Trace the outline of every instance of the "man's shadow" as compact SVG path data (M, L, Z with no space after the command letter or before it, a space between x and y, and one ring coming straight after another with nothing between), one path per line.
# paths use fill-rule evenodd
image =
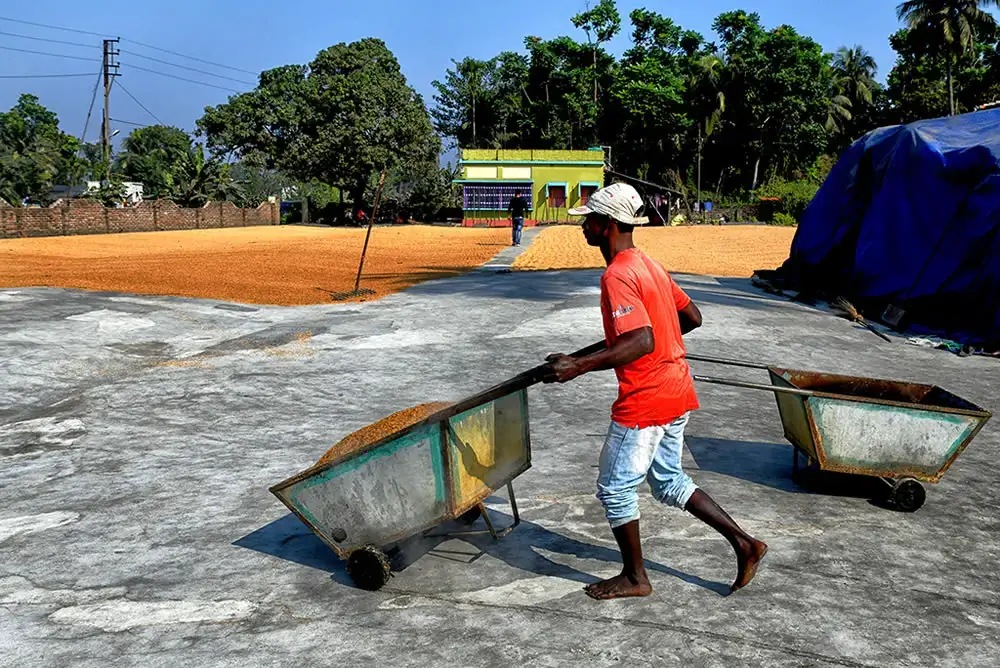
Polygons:
M449 522L396 544L387 550L394 571L402 571L419 559L428 556L469 565L484 555L489 555L515 568L544 576L557 577L586 584L598 582L600 578L549 558L540 551L584 559L602 561L620 567L621 557L617 550L587 543L554 532L538 524L522 520L519 526L501 539L495 540L487 533L459 534L464 531L485 529L485 524L481 518L475 525L467 526L457 522ZM290 513L235 541L233 545L252 550L327 572L338 583L354 586L346 572L345 563L295 516ZM729 584L704 579L646 559L647 570L673 577L724 596L730 593ZM493 510L488 510L495 527L505 526L513 522L512 516ZM443 544L456 539L464 540L471 549L466 550ZM490 497L490 503L501 499Z

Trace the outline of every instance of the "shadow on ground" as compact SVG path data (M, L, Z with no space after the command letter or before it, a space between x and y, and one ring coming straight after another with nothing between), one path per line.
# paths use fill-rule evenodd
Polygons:
M539 272L529 271L496 272L482 269L474 271L445 267L422 267L419 276L424 281L408 289L407 294L432 296L465 293L495 299L520 299L538 301L564 302L568 295L587 289L599 288L602 270L592 269L545 271L545 281L537 280ZM728 306L736 306L759 310L786 308L792 303L788 300L756 290L745 278L718 278L709 283L697 280L685 280L684 274L673 274L695 302ZM441 278L447 275L452 277L447 281L427 280ZM599 303L596 291L592 298L594 304Z
M781 444L687 436L684 441L699 469L728 476L785 492L874 499L879 500L885 496L885 485L878 478L829 472L807 467L805 457L800 454L798 475L793 476L792 446Z
M426 556L459 563L456 568L472 563L484 555L489 555L517 569L543 576L557 577L586 584L597 582L599 578L544 556L541 552L607 562L616 566L621 563L619 551L584 542L556 533L537 524L523 521L515 530L498 541L487 534L447 536L442 533L468 531L470 527L456 523L447 523L427 533L434 535L417 535L392 547L388 552L394 571L401 571ZM289 514L235 541L232 545L256 551L326 572L338 583L354 586L346 572L345 563L295 516ZM731 592L728 584L704 579L655 562L646 560L647 570L673 577L724 596ZM511 516L490 509L490 516L495 526L504 526L514 521ZM473 550L458 549L449 542L457 538L464 540ZM483 528L481 519L474 528ZM489 503L502 500L490 498Z

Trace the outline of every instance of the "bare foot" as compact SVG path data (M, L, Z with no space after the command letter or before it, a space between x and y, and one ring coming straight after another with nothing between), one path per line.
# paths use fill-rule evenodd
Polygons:
M751 538L749 543L737 550L738 564L738 576L732 586L732 591L736 591L749 584L756 574L759 565L767 552L768 546L764 543Z
M638 576L629 576L624 573L617 576L589 585L584 588L588 596L598 600L607 600L619 598L649 596L653 590L645 574Z

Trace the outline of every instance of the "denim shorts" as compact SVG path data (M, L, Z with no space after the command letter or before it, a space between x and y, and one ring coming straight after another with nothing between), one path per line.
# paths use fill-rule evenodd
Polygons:
M683 509L698 486L683 472L681 462L684 439L684 429L691 415L687 413L668 424L643 428L631 428L612 422L601 453L597 497L605 508L606 516L612 528L617 528L639 518L638 489L643 480L647 480L654 497L663 503Z

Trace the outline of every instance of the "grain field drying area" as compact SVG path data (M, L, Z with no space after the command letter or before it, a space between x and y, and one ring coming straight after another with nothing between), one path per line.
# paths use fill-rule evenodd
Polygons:
M689 226L670 228L637 228L634 237L637 245L673 272L732 277L749 277L757 269L778 267L787 257L795 228L764 226ZM545 270L601 268L604 263L599 250L587 245L579 226L559 226L545 229L513 264L516 270Z
M277 226L259 227L0 240L0 287L48 286L106 291L208 298L255 304L296 305L330 303L332 293L352 291L365 236L364 229ZM509 231L412 226L373 229L361 287L376 291L367 298L379 298L427 280L458 275L487 261L508 244Z

